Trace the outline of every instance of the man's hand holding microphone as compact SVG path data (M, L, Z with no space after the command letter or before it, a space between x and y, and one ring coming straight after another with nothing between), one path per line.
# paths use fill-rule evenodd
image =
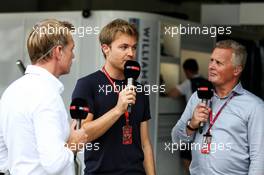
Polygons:
M187 135L192 135L195 131L199 130L199 133L202 134L205 123L207 122L210 115L211 109L209 106L210 106L210 101L213 95L213 89L212 84L208 81L201 83L197 90L197 94L199 99L201 99L201 101L195 108L192 117L187 123Z
M119 112L121 116L123 114L127 111L129 104L130 104L134 105L136 101L136 97L135 86L131 85L129 86L128 86L122 90L119 94L118 101L115 107L115 108L118 112L118 114Z
M206 105L206 104L201 102L201 103L198 104L194 110L191 120L190 119L187 125L190 127L187 127L187 133L188 135L192 135L193 133L194 132L198 130L200 126L201 123L206 123L208 121L210 110L211 112L211 108Z

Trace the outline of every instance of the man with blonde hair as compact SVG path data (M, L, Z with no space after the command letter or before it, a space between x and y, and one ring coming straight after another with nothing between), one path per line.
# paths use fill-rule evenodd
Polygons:
M191 147L192 151L192 160L190 168L191 175L216 175L220 174L227 175L260 175L264 174L264 151L263 147L264 143L264 102L253 94L243 88L239 80L243 69L245 66L247 55L245 47L238 43L232 40L224 40L216 43L216 46L212 53L208 68L208 79L214 86L213 95L208 106L201 102L196 93L192 95L180 119L172 131L172 138L174 142L192 142L198 146L198 148ZM205 124L202 135L197 131L201 122Z
M28 53L32 64L27 67L25 75L11 84L5 91L2 96L2 101L0 111L0 132L3 137L4 142L7 152L7 167L12 175L47 175L51 174L64 175L73 175L73 161L74 153L79 151L75 149L77 144L86 143L87 137L83 129L75 130L76 122L73 122L69 128L67 113L62 99L60 95L64 89L63 85L58 79L61 75L69 73L73 57L74 42L70 32L73 26L69 23L60 21L53 19L49 19L39 22L33 29L29 35L27 42ZM49 31L48 28L55 29Z
M83 126L88 134L88 140L94 144L99 144L100 150L85 150L85 175L94 175L98 174L113 175L154 175L155 173L153 154L148 132L148 121L150 117L149 101L148 96L141 92L136 92L132 90L122 89L126 83L124 73L124 65L126 61L135 59L136 49L138 38L138 34L135 26L121 19L116 19L107 24L101 31L99 37L103 54L105 58L105 63L102 69L78 80L77 84L73 93L73 98L87 98L90 111L86 119L83 124ZM127 127L126 123L129 123L130 131L130 139L126 140L124 127ZM134 104L130 116L124 115L129 104ZM100 91L100 87L109 87L113 90L109 93L106 93L105 89Z

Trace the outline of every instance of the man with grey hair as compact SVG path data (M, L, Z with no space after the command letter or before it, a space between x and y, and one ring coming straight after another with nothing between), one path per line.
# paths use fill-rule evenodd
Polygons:
M239 80L241 74L246 62L246 50L242 45L232 40L225 40L218 42L211 56L208 68L208 79L214 86L214 94L210 101L209 107L202 103L201 104L196 92L192 95L180 119L172 130L172 138L173 142L180 142L180 144L193 141L194 144L200 144L199 148L192 146L192 153L193 159L190 168L191 175L214 175L218 174L229 175L260 175L264 174L264 149L261 148L264 144L264 104L262 100L243 88ZM201 122L205 124L202 135L197 131Z
M31 32L27 41L27 46L30 59L32 64L27 67L25 75L12 83L5 91L2 96L0 108L0 162L6 163L6 166L0 166L0 172L8 169L12 175L74 175L73 166L74 155L78 150L79 146L87 142L87 135L83 129L75 130L77 122L73 122L69 128L67 113L61 95L64 88L63 84L58 79L61 75L69 73L74 55L73 53L74 43L72 36L69 32L40 33L39 29L43 29L49 26L55 29L69 28L66 30L71 30L71 24L53 19L49 19L38 23Z

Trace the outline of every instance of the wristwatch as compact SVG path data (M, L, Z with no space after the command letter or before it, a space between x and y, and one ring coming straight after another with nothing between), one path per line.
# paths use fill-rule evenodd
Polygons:
M190 126L191 120L190 118L187 122L187 128L192 131L197 131L198 129L199 128L194 128Z

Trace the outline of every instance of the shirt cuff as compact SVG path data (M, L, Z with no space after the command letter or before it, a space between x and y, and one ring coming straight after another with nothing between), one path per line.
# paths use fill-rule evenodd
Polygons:
M173 142L177 142L181 141L186 142L192 142L194 140L195 134L196 133L195 131L192 135L188 136L187 133L187 126L186 128L187 123L186 123L181 120L179 120L179 121L175 126L172 131L172 134Z

